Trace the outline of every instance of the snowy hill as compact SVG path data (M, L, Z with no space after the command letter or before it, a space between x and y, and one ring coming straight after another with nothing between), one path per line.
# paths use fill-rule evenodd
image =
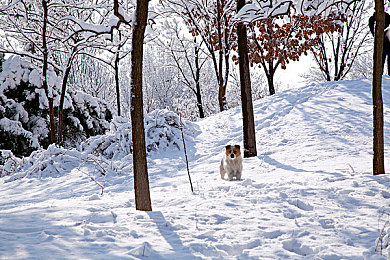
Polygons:
M225 144L242 144L240 108L233 109L199 121L197 128L187 140L190 169L195 192L191 193L186 170L183 152L173 147L151 153L148 162L153 212L139 212L135 210L130 155L116 160L91 157L82 164L77 164L75 158L84 154L73 151L67 152L53 148L31 162L23 171L0 179L0 259L387 259L375 251L376 240L389 217L390 203L390 183L388 175L371 177L372 157L372 123L371 82L366 79L317 85L286 91L258 101L254 104L258 157L244 159L243 181L220 180L218 165ZM385 106L385 137L390 136L389 120L390 112L390 77L384 79L383 97ZM62 171L37 175L30 169L41 160ZM386 166L390 168L389 151L385 154ZM99 175L102 167L111 170ZM389 147L390 139L386 137L385 146Z

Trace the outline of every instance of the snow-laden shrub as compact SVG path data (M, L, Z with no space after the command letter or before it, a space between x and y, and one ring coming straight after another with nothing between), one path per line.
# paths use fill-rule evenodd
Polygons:
M113 118L110 124L110 131L103 135L98 135L90 138L83 142L81 146L81 150L85 153L98 155L102 155L106 158L115 160L120 159L132 153L131 136L131 125L127 118L117 116Z
M4 159L5 165L0 167L0 171L5 173L1 177L11 175L9 180L13 180L29 176L34 177L55 177L63 175L70 172L76 167L80 170L84 167L89 168L91 173L97 176L108 175L112 173L118 174L131 172L132 166L132 153L131 124L127 118L119 117L115 117L110 124L110 131L103 135L93 136L82 142L78 148L69 149L58 147L53 144L46 149L42 149L32 152L30 156L20 159L13 156L12 153L5 151ZM180 127L180 120L178 115L167 110L158 110L146 115L145 114L146 143L148 154L161 152L167 149L182 149L182 143ZM186 141L191 142L194 136L200 132L197 125L183 118L181 123Z
M180 117L176 113L163 109L161 110L155 110L145 116L145 126L146 146L148 152L156 151L162 148L166 148L172 146L178 149L182 149L182 138L180 129L181 125L186 133L192 133L192 135L196 134L199 130L194 124L187 120L182 120L180 124ZM190 136L186 135L186 139Z
M17 167L20 165L21 159L18 158L14 156L12 152L9 150L0 150L0 177L3 177L11 174L15 172L16 172Z
M0 74L0 150L10 150L17 156L25 156L42 147L48 147L49 143L49 136L48 99L45 90L42 85L42 75L41 70L18 56L12 56L3 63L3 70ZM102 134L108 129L110 121L112 117L112 110L108 103L81 92L69 92L65 94L64 111L64 136L65 144L74 145L91 136L98 134ZM53 103L56 116L58 113L58 109L61 90L61 78L56 75L54 71L48 70L47 79L49 94L53 96Z
M182 140L180 128L180 117L175 113L165 109L161 110L156 110L144 116L146 147L148 153L166 149L172 147L178 149L182 149ZM106 158L115 160L120 159L132 153L131 124L127 118L121 117L114 117L110 125L110 131L104 135L101 135L90 138L82 144L81 149L85 152L95 154L101 154ZM186 140L191 141L192 136L198 133L200 131L195 124L182 118L182 126Z

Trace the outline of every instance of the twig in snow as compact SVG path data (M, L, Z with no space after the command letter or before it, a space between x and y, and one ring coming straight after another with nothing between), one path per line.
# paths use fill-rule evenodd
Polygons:
M103 185L101 184L97 181L96 180L95 178L88 173L80 169L81 168L81 164L80 167L77 168L78 170L86 175L93 181L101 188L101 192L100 195L103 195L104 189Z
M186 149L185 141L184 137L183 128L181 117L181 113L179 114L180 118L180 127L179 127L181 132L183 143L184 150L186 163L187 171L188 175L192 193L194 192L192 183L190 174L189 169L188 159Z
M381 229L380 232L379 236L376 242L375 252L377 250L380 242L380 255L382 255L383 245L383 241L384 235L383 235L385 228L389 225L390 219L389 220L390 213L390 211L387 216L388 218ZM378 220L378 229L379 227L379 222L381 218L381 216L385 213L382 213ZM387 247L387 246L388 245L384 246Z

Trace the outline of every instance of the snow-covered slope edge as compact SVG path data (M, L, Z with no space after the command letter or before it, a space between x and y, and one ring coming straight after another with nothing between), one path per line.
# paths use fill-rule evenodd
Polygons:
M11 182L0 181L0 256L7 259L44 258L67 259L299 259L359 259L380 257L375 250L375 240L387 217L383 212L389 212L390 184L388 176L371 177L372 151L372 112L370 84L366 79L310 86L277 94L254 103L258 156L244 160L243 180L231 182L220 180L218 166L222 149L228 143L242 144L240 108L232 109L198 122L201 132L188 144L190 169L195 192L191 194L182 151L169 150L149 156L149 171L153 212L137 212L134 208L134 195L131 175L114 173L95 178L104 188L104 195L98 195L102 190L87 174L97 170L90 167L71 168L71 162L63 165L69 168L68 174L54 178L25 178ZM390 78L384 78L385 134L389 135ZM389 154L386 150L386 164L389 165ZM386 138L386 148L390 144Z

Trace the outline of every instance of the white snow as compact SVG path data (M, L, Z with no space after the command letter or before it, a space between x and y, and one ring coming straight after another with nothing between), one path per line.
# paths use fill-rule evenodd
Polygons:
M372 176L372 121L371 82L367 79L308 86L279 93L254 103L258 156L244 159L243 181L220 180L218 169L221 152L226 144L242 144L242 116L239 107L199 121L186 134L191 136L186 141L191 176L195 191L191 194L185 163L183 149L179 150L174 146L157 150L148 156L148 166L153 212L135 211L131 155L110 160L98 153L92 154L50 146L47 151L34 152L31 157L24 159L24 168L19 172L0 179L0 258L5 259L386 259L387 251L375 252L376 241L383 227L383 246L388 238L386 223L390 201L390 183L388 175ZM389 148L390 78L384 77L383 95L385 106L385 146ZM128 123L117 117L117 126L112 128L107 138L120 138L121 134L115 136L115 130ZM390 165L389 152L386 148L386 167ZM117 149L125 149L118 144Z

